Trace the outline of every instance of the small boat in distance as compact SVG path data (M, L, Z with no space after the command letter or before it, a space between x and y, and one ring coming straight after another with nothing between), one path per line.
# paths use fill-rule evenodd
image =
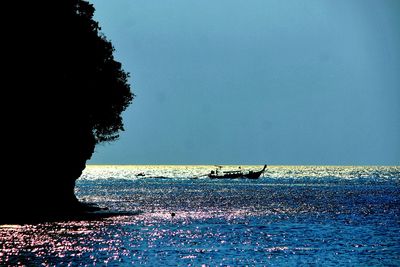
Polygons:
M213 169L208 175L208 177L212 179L230 179L241 178L254 179L258 179L261 175L261 174L265 172L267 165L264 165L263 169L259 171L248 171L246 172L241 170L221 171L219 170L223 167L221 166L217 166L218 168L214 171Z

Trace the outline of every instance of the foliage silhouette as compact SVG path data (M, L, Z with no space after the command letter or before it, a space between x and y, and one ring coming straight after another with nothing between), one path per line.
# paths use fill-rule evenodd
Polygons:
M124 130L121 114L131 103L133 98L128 81L129 75L113 57L114 48L109 40L101 34L99 24L93 19L94 7L84 0L59 0L53 1L7 2L3 5L5 12L11 13L3 38L6 48L3 59L3 85L7 94L8 107L3 112L4 118L2 131L8 133L7 144L3 154L7 155L4 166L17 171L11 175L3 176L0 182L0 203L7 203L3 208L3 214L9 217L22 216L30 216L34 213L39 214L72 213L84 211L86 206L78 202L74 194L75 181L81 174L97 143L117 140L120 131Z

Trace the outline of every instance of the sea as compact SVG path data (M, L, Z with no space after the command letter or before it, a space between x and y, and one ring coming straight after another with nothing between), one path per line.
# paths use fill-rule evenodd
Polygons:
M210 179L205 176L217 166L183 166L89 165L76 184L76 195L82 201L93 203L113 211L127 212L117 216L92 220L76 220L17 225L0 225L0 266L321 266L400 266L400 166L269 166L263 176L256 180L242 179ZM222 166L222 170L261 170L261 166Z

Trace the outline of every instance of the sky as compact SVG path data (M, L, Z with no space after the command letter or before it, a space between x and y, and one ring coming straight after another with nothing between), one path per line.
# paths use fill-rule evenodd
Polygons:
M133 103L123 114L125 129L117 142L98 145L89 164L249 164L294 165L400 165L400 1L392 0L208 0L89 0L96 8L95 18L100 24L102 31L115 47L115 57L131 75L130 82L136 97Z

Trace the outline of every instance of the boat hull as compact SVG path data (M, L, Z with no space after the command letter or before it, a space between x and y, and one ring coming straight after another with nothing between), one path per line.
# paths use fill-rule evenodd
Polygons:
M219 175L209 174L208 177L212 179L233 179L242 178L243 176L243 174L233 174Z

